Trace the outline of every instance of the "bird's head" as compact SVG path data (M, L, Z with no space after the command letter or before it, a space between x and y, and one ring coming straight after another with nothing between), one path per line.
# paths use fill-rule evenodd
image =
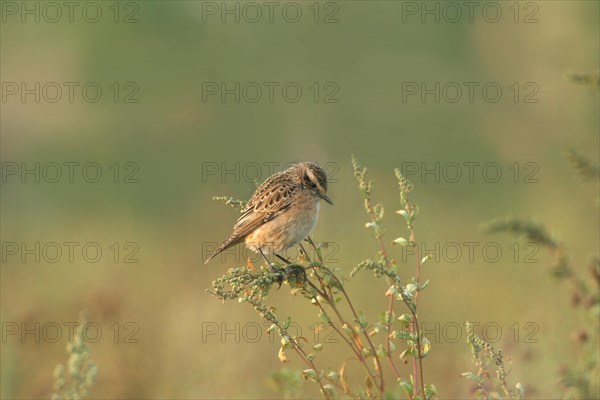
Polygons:
M327 195L327 190L328 186L327 181L327 176L324 170L317 164L310 162L303 162L297 164L292 168L296 169L296 176L303 188L307 190L317 197L333 205L333 203Z

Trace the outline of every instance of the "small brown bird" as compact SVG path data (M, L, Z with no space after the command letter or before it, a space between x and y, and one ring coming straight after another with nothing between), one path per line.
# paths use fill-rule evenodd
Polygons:
M288 169L270 176L265 182L256 189L236 223L230 236L205 262L206 264L214 257L228 248L244 241L247 247L260 254L271 253L276 254L296 245L306 238L316 224L318 216L320 198L333 205L327 194L327 176L324 170L316 164L311 162L301 162L294 165Z

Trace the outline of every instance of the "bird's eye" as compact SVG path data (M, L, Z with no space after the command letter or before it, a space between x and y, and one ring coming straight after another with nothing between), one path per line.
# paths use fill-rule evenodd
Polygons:
M312 189L316 189L317 187L318 186L314 183L311 184Z

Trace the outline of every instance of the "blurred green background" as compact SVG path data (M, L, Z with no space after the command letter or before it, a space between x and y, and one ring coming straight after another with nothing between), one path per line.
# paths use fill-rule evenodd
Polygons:
M464 176L459 182L412 174L420 214L417 223L418 240L432 248L450 243L498 243L504 252L498 263L487 262L478 251L470 261L463 246L462 258L454 262L445 256L424 266L423 275L432 282L420 299L420 316L431 332L432 351L425 361L425 378L436 385L442 398L470 396L472 387L459 373L473 369L464 335L455 343L445 339L438 327L468 321L499 324L503 331L497 343L514 362L510 379L524 383L531 398L557 398L557 373L562 365L576 363L581 355L569 335L581 317L570 310L567 288L551 279L546 269L554 260L540 249L533 263L523 263L523 251L515 262L510 248L516 238L482 234L480 222L508 214L535 217L566 243L581 269L590 253L598 254L598 185L579 180L564 154L570 147L597 161L599 144L598 92L564 79L569 72L589 72L599 69L599 2L557 1L519 3L516 23L514 3L498 3L503 15L494 23L485 21L478 6L471 23L465 13L456 24L449 8L439 21L419 15L424 7L444 7L444 2L408 2L418 8L417 15L407 14L407 1L295 2L303 14L296 24L286 21L281 12L287 3L278 3L270 22L263 2L254 3L265 13L256 24L243 20L255 15L244 3L181 1L96 2L103 15L93 24L81 16L85 2L53 24L54 11L41 2L3 2L1 34L1 154L3 167L66 162L99 163L103 174L98 183L87 183L76 168L73 182L35 182L32 176L3 175L1 195L3 256L1 272L2 358L2 398L43 398L51 395L53 366L66 361L66 329L58 342L5 334L6 322L28 327L74 321L82 308L102 327L102 338L88 347L101 372L92 393L99 398L278 398L268 376L283 366L277 359L278 342L264 334L254 344L254 326L262 323L250 307L232 302L222 303L204 292L230 266L244 264L242 248L205 266L206 247L227 238L237 212L210 200L215 194L247 199L254 190L255 165L261 166L259 181L267 178L270 163L276 171L291 161L313 160L327 166L331 174L330 195L336 206L323 205L314 238L337 244L331 263L348 273L358 262L377 253L377 245L363 225L367 220L352 172L349 155L355 154L375 182L376 199L386 205L387 241L406 234L401 219L392 213L399 205L393 167L471 162L498 163L503 178L490 184L476 168L473 183ZM464 96L456 102L409 96L403 101L407 83L480 82L473 103ZM279 82L272 103L265 92L257 103L203 95L205 83ZM385 307L385 284L363 273L347 285L358 306L374 319ZM79 242L72 263L65 254L55 263L7 253L5 242L21 244ZM306 337L317 318L315 310L283 287L272 298L282 316L294 315ZM64 92L59 101L49 103L50 91L36 103L33 95L9 95L13 84L78 82L73 103ZM321 365L339 368L343 345L327 344ZM98 263L84 260L79 249L87 242L98 243L104 253ZM85 102L80 87L95 81L104 93L98 103ZM484 101L480 87L494 81L504 90L498 102ZM280 87L293 81L304 90L296 103L284 100ZM211 14L212 9L241 7L240 21ZM524 324L535 323L537 343L524 343ZM525 163L536 163L535 183L524 183ZM128 162L134 163L136 183L124 183ZM127 322L136 324L135 343L125 341ZM38 3L41 21L21 13ZM313 384L306 384L302 396L319 396ZM334 104L322 101L332 88L338 88ZM133 248L138 263L122 262ZM407 280L414 272L413 261L405 263ZM534 86L536 103L523 102ZM517 103L510 86L517 82L520 89ZM239 173L220 176L224 166ZM533 11L538 22L523 22ZM514 163L522 173L514 183ZM114 184L114 162L121 173ZM314 102L314 82L319 88L318 101ZM395 258L402 259L400 249L392 248ZM519 326L519 341L510 326ZM216 164L217 175L205 173ZM220 331L207 336L208 326ZM338 22L324 23L328 14ZM293 367L303 367L293 355ZM114 242L120 250L115 263Z

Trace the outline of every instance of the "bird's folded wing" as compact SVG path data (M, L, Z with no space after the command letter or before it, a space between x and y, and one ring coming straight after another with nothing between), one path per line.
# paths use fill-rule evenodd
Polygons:
M291 183L272 180L266 182L260 187L257 190L248 203L242 214L234 227L233 237L243 237L249 234L265 223L273 219L285 211L290 207L292 198L295 190L297 190Z

